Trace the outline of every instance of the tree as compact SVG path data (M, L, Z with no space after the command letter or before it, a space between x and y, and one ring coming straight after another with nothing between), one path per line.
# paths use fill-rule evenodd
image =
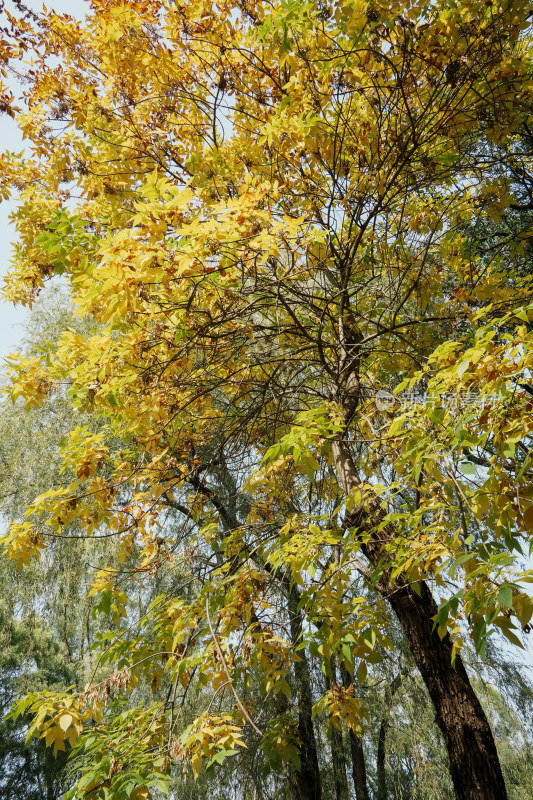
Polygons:
M92 601L86 598L90 581L86 563L98 561L99 542L81 541L74 537L55 544L43 561L35 563L21 575L14 564L4 559L0 567L0 684L2 688L0 699L1 716L5 717L14 703L31 691L62 691L73 684L83 689L89 674L90 657L88 653L95 625L90 618ZM81 419L64 395L56 394L36 409L25 410L22 404L3 401L0 407L0 493L2 514L9 519L22 518L36 492L44 492L58 483L61 465L56 443ZM7 716L0 724L1 737L0 760L0 794L19 800L57 799L65 789L64 772L66 753L61 751L56 758L44 741L25 742L29 720L25 715L14 720ZM33 309L22 348L28 356L40 351L44 342L55 342L61 330L76 324L62 292L53 291Z
M514 203L507 177L483 178L484 141L504 150L528 124L530 81L524 4L312 4L118 2L95 1L84 25L51 13L37 18L15 2L6 56L31 51L33 59L18 120L34 149L29 157L4 156L6 184L17 174L19 245L7 291L13 300L31 303L45 281L56 273L67 276L78 311L100 323L94 334L71 331L36 358L13 359L11 396L37 406L66 380L75 406L102 420L100 431L77 427L62 450L73 476L36 498L4 539L8 554L21 567L74 524L90 535L115 536L112 560L93 582L103 608L114 609L115 634L102 637L101 661L115 664L115 674L81 692L30 698L25 707L36 714L32 730L59 744L68 739L84 760L77 793L142 797L165 782L170 757L189 756L194 774L235 754L246 737L259 737L273 767L289 762L296 769L295 798L320 798L319 763L312 716L321 709L359 736L365 710L352 685L338 679L337 667L364 683L367 666L388 648L388 606L395 612L435 708L457 798L502 798L507 796L492 733L460 656L464 630L470 630L481 653L492 626L519 645L511 617L527 626L533 607L521 584L517 553L531 532L531 417L524 384L531 366L530 293L528 277L472 259L461 229ZM177 577L166 592L134 618L123 586L133 574L143 587L162 569ZM210 705L178 738L179 705L194 684L224 695L217 715ZM104 708L111 688L135 694L139 682L157 687L167 673L168 695L151 706ZM372 396L402 378L410 384L411 406L392 417ZM312 666L317 660L328 681L313 708ZM169 509L182 519L170 532L164 523ZM379 594L357 593L357 574ZM475 397L476 411L460 407L466 391ZM435 401L416 403L415 386Z

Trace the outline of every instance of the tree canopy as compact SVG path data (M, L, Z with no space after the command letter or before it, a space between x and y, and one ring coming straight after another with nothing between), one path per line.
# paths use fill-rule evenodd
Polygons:
M10 398L36 409L52 397L67 398L79 414L59 447L63 467L49 488L31 497L2 540L8 556L21 569L63 540L89 537L106 543L89 590L110 627L98 633L94 669L85 687L29 694L16 708L33 716L29 731L57 749L71 748L80 773L71 797L142 798L166 789L176 759L198 776L248 747L266 758L265 782L288 770L295 799L318 800L322 797L318 717L327 717L331 739L348 730L354 763L370 715L364 688L370 671L398 650L395 617L434 707L457 799L507 797L494 737L460 655L470 637L481 657L496 630L517 647L533 613L533 602L524 587L533 576L523 563L533 530L531 345L533 337L529 243L532 225L531 52L527 2L482 2L196 2L94 0L84 22L50 12L36 15L17 2L5 10L4 67L23 74L21 97L1 96L29 142L26 154L2 154L2 195L18 192L16 253L4 291L14 301L32 305L47 281L62 275L81 320L35 352L10 358ZM336 797L347 797L344 766L333 756ZM187 702L197 692L193 720Z

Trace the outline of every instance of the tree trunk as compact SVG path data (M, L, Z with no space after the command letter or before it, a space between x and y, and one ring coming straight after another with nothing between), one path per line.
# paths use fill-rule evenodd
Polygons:
M390 713L392 700L394 695L401 684L401 674L397 674L393 680L389 690L386 690L385 695L384 712L380 727L378 738L377 759L376 769L377 777L377 795L376 800L387 800L387 792L385 762L386 746L386 737L390 722Z
M335 794L336 800L349 800L349 793L346 772L346 766L344 754L342 731L332 726L331 745L332 760Z
M350 729L349 734L352 763L352 776L355 790L356 800L369 800L368 786L367 781L365 759L362 740L354 731Z
M346 771L346 764L344 750L342 729L339 729L331 724L331 747L333 774L336 800L349 800L349 792ZM332 678L326 677L326 687L329 691L337 681L335 659L332 657L330 662L332 674Z
M506 789L493 736L485 714L471 685L465 668L460 658L456 656L455 669L452 665L452 642L447 634L442 640L433 626L433 619L437 612L437 606L427 583L420 581L414 587L400 576L392 584L389 571L383 571L376 587L380 594L389 601L402 626L416 664L427 687L436 712L436 721L443 735L449 758L450 770L457 800L507 800ZM395 530L390 525L377 532L377 527L384 515L377 501L369 500L360 508L352 512L346 521L348 526L354 526L371 534L370 539L362 547L362 551L374 568L378 566L383 556L383 546L395 536ZM336 467L343 489L347 493L361 484L348 443L340 438L333 442L333 453Z
M387 796L385 758L386 731L389 723L386 714L382 719L379 731L378 742L376 765L377 793L376 800L386 800Z
M368 788L364 749L361 738L351 729L349 729L349 738L352 767L352 776L355 792L356 800L370 800ZM351 682L350 677L345 667L344 668L341 663L340 670L344 687L348 688Z
M295 662L294 667L298 701L298 731L300 742L300 756L301 768L296 777L298 800L321 800L322 792L315 734L312 719L312 698L311 685L307 660L304 649L298 653L302 661ZM298 604L299 598L296 590L293 586L289 591L289 601L288 606L290 621L291 638L294 645L299 644L301 635L302 625L301 615L298 611Z

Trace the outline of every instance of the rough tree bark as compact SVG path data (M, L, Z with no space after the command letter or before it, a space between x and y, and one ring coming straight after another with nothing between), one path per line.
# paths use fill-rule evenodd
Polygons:
M415 587L400 576L392 583L389 571L384 570L375 588L389 601L401 624L416 664L427 687L436 712L436 721L443 735L449 758L450 770L457 800L506 800L507 795L496 746L487 718L471 685L463 663L458 655L452 667L452 642L447 634L442 640L433 626L433 619L437 612L437 605L427 584L420 580ZM378 532L376 529L384 515L377 501L370 500L350 514L346 521L347 527L356 527L371 534L367 543L361 546L362 551L373 567L378 567L384 555L384 546L395 537L394 528L389 525ZM356 468L348 441L339 436L333 443L333 454L338 477L346 494L362 484Z

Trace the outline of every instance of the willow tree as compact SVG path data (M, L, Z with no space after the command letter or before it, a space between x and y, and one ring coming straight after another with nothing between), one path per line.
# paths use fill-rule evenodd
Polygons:
M51 12L38 17L14 2L4 52L13 67L30 53L20 100L4 100L30 143L26 157L3 156L6 194L13 182L20 194L16 259L5 289L13 301L31 304L45 282L58 273L68 280L77 309L100 323L94 336L70 331L35 359L13 358L11 396L36 405L66 382L76 406L104 419L108 431L73 430L62 454L76 476L38 496L4 539L6 551L22 567L74 521L89 535L115 536L114 558L95 577L93 591L115 608L115 630L102 640L101 658L117 670L103 683L90 682L84 692L28 699L35 718L31 731L58 745L68 738L84 759L77 796L146 797L155 785L163 787L173 758L189 759L194 773L234 755L247 735L258 737L273 766L289 762L297 771L295 797L320 798L321 790L312 714L327 709L334 730L347 724L356 737L364 724L364 706L353 687L390 642L386 635L388 608L397 615L435 708L457 798L505 798L506 792L493 737L460 657L462 638L470 632L481 652L493 627L519 644L512 618L527 626L533 607L519 583L519 550L532 528L530 435L532 423L524 389L531 367L530 280L493 259L473 259L462 231L466 222L497 216L514 201L512 180L485 170L489 143L504 150L528 124L531 89L524 2L366 3L175 2L94 0L84 23ZM194 593L182 584L150 605L139 619L128 617L125 574L149 582L163 565L197 564ZM158 683L165 674L170 684L163 701L114 713L104 705L111 689L135 695L138 682ZM180 700L205 685L231 701L207 706L192 726L180 728ZM309 679L311 660L319 662L328 682L317 701ZM409 381L410 403L379 394ZM170 534L163 522L170 507L183 516ZM356 592L358 576L378 593L378 601ZM275 714L263 699L279 698Z

